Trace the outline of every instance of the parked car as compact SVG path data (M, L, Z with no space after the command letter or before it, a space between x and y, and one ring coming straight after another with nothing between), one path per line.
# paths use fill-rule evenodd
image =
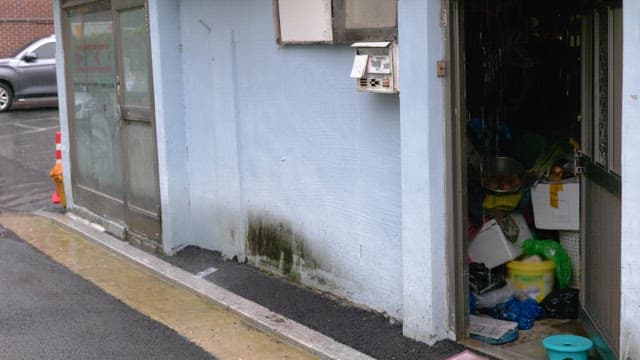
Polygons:
M12 104L16 99L20 99L57 96L55 61L55 52L56 40L54 34L37 40L16 53L13 57L0 59L0 112L10 109Z

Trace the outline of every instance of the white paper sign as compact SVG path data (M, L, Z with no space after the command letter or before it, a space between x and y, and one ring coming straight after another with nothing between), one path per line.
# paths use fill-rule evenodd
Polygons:
M362 78L365 76L365 72L367 67L368 59L369 55L355 55L353 66L352 68L350 77L353 78Z

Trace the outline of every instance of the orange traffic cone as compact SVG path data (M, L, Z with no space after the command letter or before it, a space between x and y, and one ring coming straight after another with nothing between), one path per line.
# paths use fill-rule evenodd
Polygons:
M60 202L60 198L56 190L55 189L51 197L51 200L53 204L59 204Z
M55 189L51 197L52 204L62 204L63 207L67 205L64 196L64 190L62 180L62 173L61 150L61 134L59 130L55 135L56 145L55 156L56 158L54 167L51 170L49 175L50 175L56 184Z

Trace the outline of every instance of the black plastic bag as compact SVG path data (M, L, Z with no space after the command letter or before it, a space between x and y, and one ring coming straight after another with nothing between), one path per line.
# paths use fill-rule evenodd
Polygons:
M472 291L478 294L482 294L492 290L500 288L506 285L505 277L506 269L504 265L498 266L492 269L488 269L483 263L469 263L469 281Z
M547 317L562 319L574 319L579 317L579 290L571 288L556 289L546 296L540 304L545 311Z

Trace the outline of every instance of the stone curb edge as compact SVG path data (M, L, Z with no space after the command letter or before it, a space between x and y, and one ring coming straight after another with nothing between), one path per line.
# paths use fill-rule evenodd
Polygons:
M194 275L110 235L96 228L89 222L70 213L64 214L53 213L40 210L32 213L37 216L48 219L78 233L106 249L116 253L128 260L150 270L166 280L183 287L199 295L220 306L241 316L260 329L275 335L324 359L365 360L375 359L350 347L334 340L327 336L231 292L204 279L198 278Z

